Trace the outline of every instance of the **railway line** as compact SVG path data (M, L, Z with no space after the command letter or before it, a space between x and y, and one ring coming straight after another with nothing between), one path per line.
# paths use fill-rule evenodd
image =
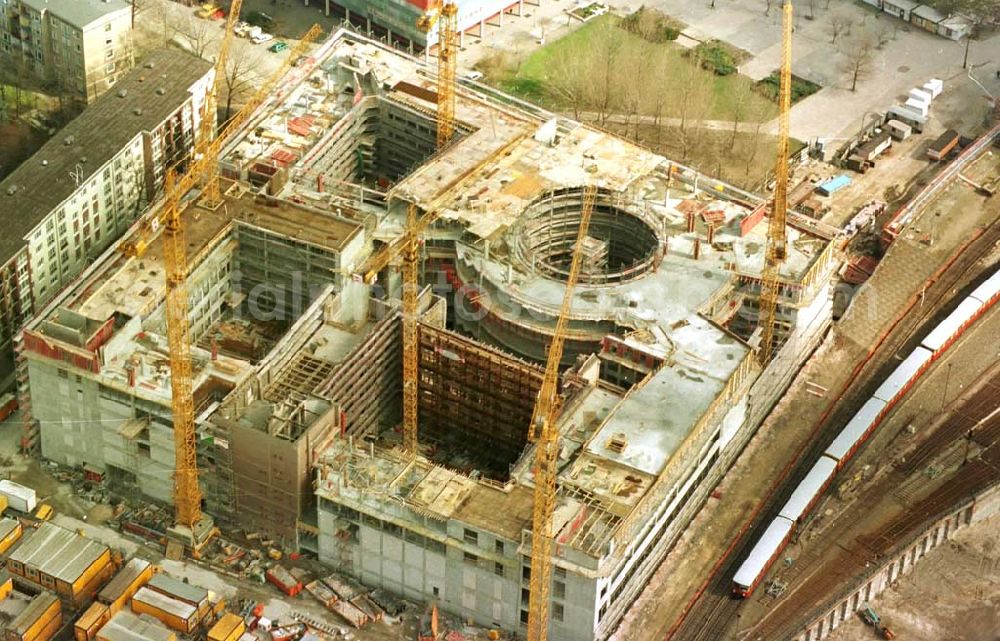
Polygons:
M995 416L987 420L983 434L992 438L988 441L983 438L984 448L976 458L967 462L957 461L954 471L941 479L935 489L901 509L896 517L858 536L850 537L862 515L859 509L847 513L848 519L838 519L833 529L823 533L823 537L840 541L836 547L831 547L834 557L827 556L821 572L816 564L810 565L807 558L800 557L795 564L804 575L801 587L782 608L769 612L765 619L750 630L746 630L741 638L775 640L787 638L795 634L810 615L809 609L821 605L827 596L842 593L845 585L851 586L865 570L866 563L895 555L931 523L946 516L978 492L1000 482L1000 417ZM855 504L875 505L888 487L893 487L907 477L895 469L877 484L867 488L864 496L858 498ZM996 371L985 387L1000 383L1000 371ZM974 396L962 402L962 410L978 401ZM1000 407L1000 397L995 397L988 415ZM915 469L909 476L923 477L923 470ZM781 578L789 582L794 578L786 572ZM951 444L942 442L944 448Z
M737 618L741 603L730 597L730 579L738 566L788 497L832 439L864 402L881 379L896 366L899 352L915 344L919 335L950 310L954 291L975 277L982 259L989 255L1000 240L1000 221L995 221L958 249L949 260L908 303L883 334L877 344L862 361L812 429L810 435L795 452L768 490L750 521L744 525L732 546L726 552L701 590L667 635L667 641L695 641L725 638ZM844 581L844 577L837 575L830 588ZM938 443L927 450L931 454L942 444Z

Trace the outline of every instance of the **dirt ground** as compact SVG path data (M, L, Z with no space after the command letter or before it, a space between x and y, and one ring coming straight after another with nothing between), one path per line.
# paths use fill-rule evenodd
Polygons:
M1000 636L1000 552L997 533L1000 528L1000 517L993 517L958 533L951 542L933 551L892 589L881 595L872 606L898 638L910 641L990 641ZM877 636L859 618L839 627L830 637L830 641L869 641Z

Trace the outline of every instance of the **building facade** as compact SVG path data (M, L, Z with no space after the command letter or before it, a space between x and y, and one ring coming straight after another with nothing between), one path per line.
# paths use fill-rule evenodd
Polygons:
M7 235L0 247L0 350L4 385L9 387L13 366L13 340L21 324L125 232L162 190L165 167L182 160L192 151L206 94L215 76L210 64L178 50L160 50L150 55L141 66L121 79L117 90L101 97L0 183Z
M131 6L120 0L0 0L0 53L10 61L22 64L24 69L57 86L73 98L89 104L109 89L133 64Z

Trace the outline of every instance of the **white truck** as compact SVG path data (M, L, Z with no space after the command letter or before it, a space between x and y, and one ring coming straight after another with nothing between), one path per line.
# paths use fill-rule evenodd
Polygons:
M25 514L29 514L33 512L37 505L37 499L35 490L13 482L8 480L0 480L0 493L7 498L9 507Z

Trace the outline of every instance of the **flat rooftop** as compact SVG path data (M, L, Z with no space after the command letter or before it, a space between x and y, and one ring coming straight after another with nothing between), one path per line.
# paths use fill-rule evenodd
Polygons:
M158 621L149 617L137 615L127 609L123 609L116 613L105 625L101 627L98 636L99 641L174 641L176 635Z
M60 581L72 584L90 567L95 563L109 550L107 546L52 523L45 522L10 555L9 559L35 569Z
M22 0L23 3L39 12L48 11L70 24L79 28L84 29L94 22L116 13L131 10L130 5L120 0Z
M6 231L0 242L0 263L7 261L24 247L24 240L44 218L77 190L74 174L82 167L81 184L88 180L140 133L154 129L190 97L190 88L212 70L209 62L175 48L155 50L115 84L115 88L101 96L0 183L0 209L9 215L2 216ZM108 4L95 0L63 0L57 3L36 2L42 7L83 9L90 6L111 7L128 7L118 0Z

